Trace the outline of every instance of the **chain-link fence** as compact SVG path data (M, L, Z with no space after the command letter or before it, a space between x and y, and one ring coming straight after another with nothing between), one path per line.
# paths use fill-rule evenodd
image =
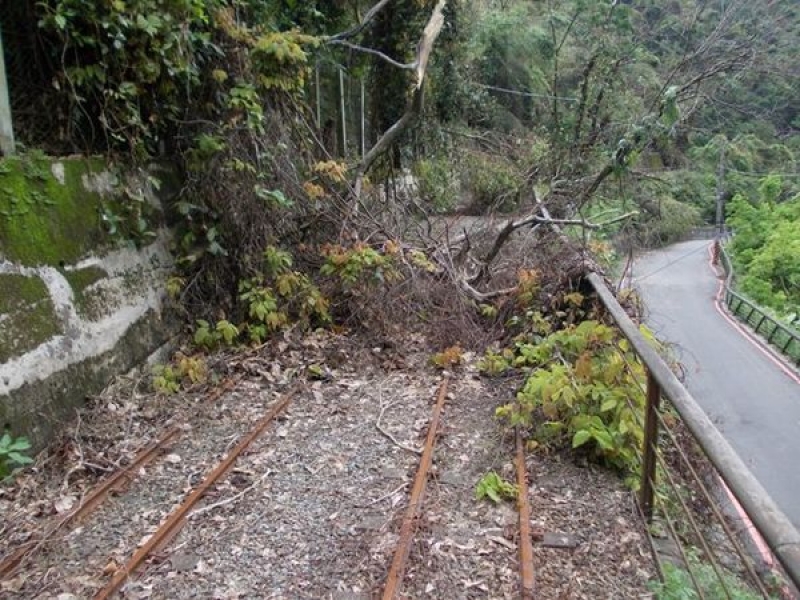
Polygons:
M39 26L44 8L34 0L14 0L0 3L0 27L2 31L7 79L15 138L22 147L34 147L57 153L62 153L77 150L70 142L69 121L69 103L66 95L55 87L58 51L55 41L43 32Z

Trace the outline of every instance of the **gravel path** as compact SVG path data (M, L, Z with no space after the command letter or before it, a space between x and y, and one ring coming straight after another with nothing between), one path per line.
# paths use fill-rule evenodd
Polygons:
M382 591L442 374L430 368L423 340L405 340L403 356L393 349L366 346L358 340L322 334L283 344L276 352L229 359L245 377L215 402L170 397L177 407L173 419L159 418L161 427L177 422L184 430L167 453L77 528L55 539L0 585L0 597L67 600L91 597L182 499L274 403L291 378L303 373L308 365L321 365L324 379L310 382L203 499L174 539L124 586L120 596L129 599L312 599L369 599ZM517 512L512 502L498 505L475 499L475 485L491 469L513 482L513 444L493 417L494 409L514 395L515 382L500 383L477 376L473 358L453 373L434 455L434 462L403 585L405 598L519 598ZM541 598L647 598L646 581L655 575L631 497L617 478L604 470L577 467L554 456L537 455L529 457L534 526L548 543L554 534L567 534L576 544L565 549L536 548L537 585ZM51 505L65 490L42 482L41 494L49 491Z
M244 485L248 490L239 500L192 520L178 537L171 558L143 578L142 586L152 586L152 598L325 598L341 593L372 592L383 573L386 554L393 546L391 505L401 502L417 456L393 444L374 427L382 407L391 400L393 406L385 412L382 424L397 440L411 447L417 445L427 423L429 399L435 391L435 377L395 373L377 380L346 376L324 385L318 383L292 405L274 433L263 436L233 474L244 482L238 486L226 481L228 491L219 495L233 496Z
M640 519L633 496L615 477L609 477L608 472L593 466L578 467L571 461L534 454L528 457L529 487L533 528L543 534L539 544L534 544L534 565L537 587L543 598L566 598L578 600L606 600L652 598L653 594L648 591L647 582L656 576L644 525Z

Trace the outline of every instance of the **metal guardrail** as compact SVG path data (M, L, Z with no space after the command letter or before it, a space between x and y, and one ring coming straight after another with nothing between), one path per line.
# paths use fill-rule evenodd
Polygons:
M586 277L604 306L645 366L647 374L646 406L640 499L641 508L648 520L652 519L659 459L663 461L659 452L659 424L666 430L666 425L659 409L660 399L665 398L671 403L694 438L779 562L794 585L800 587L800 534L757 480L654 348L649 344L599 275L591 273ZM751 567L746 566L754 583L764 597L769 597L760 579L756 577ZM723 527L727 527L721 514L717 513ZM733 544L737 544L730 531L726 529ZM735 546L740 556L745 560L740 547ZM706 551L714 552L701 540ZM724 579L715 565L719 578ZM690 574L697 587L694 575Z
M730 258L723 245L718 244L716 254L719 258L726 275L724 286L724 301L729 311L752 328L755 333L763 336L767 343L778 349L798 365L800 365L800 333L788 327L771 316L762 308L739 293L733 290L734 272Z
M709 240L717 238L721 234L723 238L731 235L732 231L729 227L724 226L722 232L720 232L720 228L715 225L708 225L706 226L702 226L691 229L688 235L688 239L699 240L707 239Z

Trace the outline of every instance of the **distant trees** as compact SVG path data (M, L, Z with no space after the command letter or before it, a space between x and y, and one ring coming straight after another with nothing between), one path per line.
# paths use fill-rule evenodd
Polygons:
M11 36L9 54L36 48L36 87L10 81L17 105L36 105L61 150L124 154L145 161L162 152L182 162L188 183L182 208L192 231L185 238L187 256L227 257L227 244L302 243L316 231L343 236L348 227L389 238L429 212L468 207L474 212L516 212L511 228L556 220L580 228L582 241L622 230L632 239L643 230L642 241L667 242L693 223L698 213L711 218L716 196L755 195L758 176L774 171L792 174L799 146L796 83L798 72L790 50L798 46L799 10L793 0L728 0L721 2L638 0L407 0L289 1L267 0L133 0L99 3L92 0L23 0L2 13L4 33L13 28L6 15L26 16L25 36ZM421 181L412 195L389 193L400 169L410 168ZM793 195L795 178L784 178L782 198ZM363 136L366 147L353 151L355 135ZM468 250L458 255L467 264L474 258Z
M778 202L783 185L780 177L773 175L762 180L757 200L753 202L742 195L735 195L729 206L729 224L735 228L736 234L730 244L741 290L759 304L772 309L787 321L800 323L800 263L797 259L800 254L800 195L784 202Z

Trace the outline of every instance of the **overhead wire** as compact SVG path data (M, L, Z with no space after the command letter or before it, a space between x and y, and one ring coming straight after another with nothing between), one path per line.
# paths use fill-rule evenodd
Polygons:
M644 275L631 277L631 279L638 282L648 278L699 252L707 250L707 245L703 245L686 253L672 260L658 268Z

